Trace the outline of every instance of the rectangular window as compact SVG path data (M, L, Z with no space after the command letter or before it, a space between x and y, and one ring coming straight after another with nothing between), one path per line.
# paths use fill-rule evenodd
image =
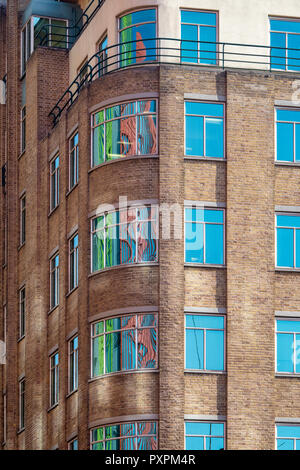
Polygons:
M21 245L25 243L26 237L26 196L24 195L20 200L20 243Z
M91 268L93 272L109 267L125 264L157 262L158 258L158 220L157 207L137 207L108 213L92 219L91 226L92 264Z
M7 397L5 392L3 395L3 440L4 444L6 442L7 428Z
M86 57L80 66L77 71L77 73L79 76L79 82L81 86L87 79L90 71L88 63L88 57Z
M300 71L300 20L274 19L270 19L270 43L271 49L270 53L271 57L271 69L289 70Z
M300 320L285 318L287 319L276 319L276 371L279 372L293 374L300 374Z
M217 13L200 11L182 10L181 13L181 61L186 62L202 64L217 65Z
M148 61L156 61L156 9L146 9L129 13L121 17L119 21L120 62L120 66L123 67Z
M50 166L50 209L53 210L58 206L59 202L59 157L58 155L51 161Z
M293 268L300 268L300 214L286 214L282 213L276 215L276 267Z
M78 450L78 439L76 438L74 439L73 440L69 442L68 449L71 450Z
M69 143L69 178L70 176L69 185L69 189L71 190L78 182L78 174L79 152L79 145L78 132L77 132L70 138Z
M21 110L21 148L21 152L22 154L25 150L26 146L26 106L23 106Z
M190 156L194 156L220 158L224 158L224 143L225 139L224 114L224 104L216 103L208 103L192 101L185 101L185 155Z
M204 371L224 371L225 367L225 321L224 316L205 315L197 314L185 314L186 321L185 354L185 369Z
M222 209L211 209L192 207L185 207L185 262L192 263L214 265L224 265L224 233L225 211Z
M22 76L25 72L26 68L26 63L28 60L30 56L33 51L32 36L31 23L31 19L30 19L23 28L21 34L21 74Z
M78 234L76 234L70 239L69 246L69 264L70 274L69 272L70 280L70 291L74 289L78 286Z
M19 429L22 430L25 428L25 379L22 379L19 383Z
M19 338L21 338L25 336L25 324L26 304L26 292L25 287L24 287L20 289L19 294Z
M56 353L50 356L50 406L53 406L58 403L59 399L59 354L57 351Z
M185 450L224 450L224 432L225 424L217 421L213 422L208 422L193 421L185 423Z
M276 109L276 161L289 162L300 162L300 109L282 109Z
M108 426L103 426L96 428L91 431L91 450L157 450L157 423L155 422L146 421L144 422L134 422L110 425Z
M107 55L108 39L106 35L103 40L101 40L98 47L99 55L99 77L104 75L107 73L107 69L108 63L107 65L108 53Z
M118 159L123 157L141 155L153 155L157 154L157 117L156 113L157 105L156 100L142 100L116 105L112 107L106 108L92 115L92 167L96 166L107 161Z
M276 450L300 450L300 424L295 424L291 425L285 424L278 424L276 427Z
M66 20L42 17L38 17L34 16L32 20L33 22L34 48L40 45L43 46L64 48L68 48L68 23Z
M55 307L59 304L59 254L56 254L50 261L50 307L51 309Z
M78 336L76 336L71 340L69 342L69 391L70 393L78 389Z
M97 322L92 325L92 376L94 377L110 373L122 371L148 369L156 369L158 360L157 347L157 314L139 314L137 315L128 315L109 319Z

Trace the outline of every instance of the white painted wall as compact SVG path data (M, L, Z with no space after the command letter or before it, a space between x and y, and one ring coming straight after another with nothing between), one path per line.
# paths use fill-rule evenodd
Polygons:
M96 51L97 42L107 31L108 39L108 46L118 43L118 17L130 10L146 7L158 6L158 37L172 37L180 39L180 8L204 10L214 10L219 12L219 41L224 42L250 44L257 44L269 46L270 41L269 28L269 16L300 18L300 0L294 0L107 0L70 51L70 81L75 78L79 66L86 56L91 57ZM250 53L259 53L260 49L252 49ZM233 48L233 52L238 52L239 48Z

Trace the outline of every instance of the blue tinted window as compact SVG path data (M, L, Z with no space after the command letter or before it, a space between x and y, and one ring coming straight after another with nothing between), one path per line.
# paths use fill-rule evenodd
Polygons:
M300 450L300 425L277 425L276 428L277 437L276 441L276 450Z
M299 359L300 347L300 321L292 320L276 320L277 334L277 372L300 373L300 363Z
M300 21L272 20L270 20L270 33L271 55L271 68L285 70L300 70Z
M277 161L285 161L289 162L300 161L300 110L292 110L276 109L277 117L277 148L276 157Z
M200 422L186 422L185 424L186 446L186 450L217 450L224 449L224 424L222 423L206 422L208 423Z
M185 208L185 261L194 263L224 265L224 215L223 210Z
M277 243L277 266L281 267L300 268L300 216L296 215L277 215L276 217L277 229L276 227Z
M191 156L195 156L219 158L224 158L224 104L204 103L188 101L185 104L185 154Z
M216 13L193 11L181 11L181 60L184 62L200 63L213 65L217 63L216 45L217 35L216 27L217 21L217 17Z
M188 314L186 317L186 354L186 369L220 371L224 370L224 318L218 316L194 315ZM209 425L206 423L201 423L202 428ZM196 423L191 423L191 426L196 426Z

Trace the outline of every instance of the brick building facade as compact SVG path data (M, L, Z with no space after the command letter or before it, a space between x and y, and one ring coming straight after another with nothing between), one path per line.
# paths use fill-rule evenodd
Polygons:
M0 105L0 149L2 185L0 209L1 257L0 312L0 337L6 345L6 363L0 366L0 444L3 449L133 448L186 449L216 448L251 449L300 448L300 373L297 356L297 327L300 317L299 270L297 263L297 223L294 227L294 265L285 267L278 261L280 240L275 218L279 214L297 218L300 214L299 165L297 158L297 122L294 118L294 161L278 159L279 133L277 110L300 112L295 94L300 85L298 67L280 54L280 67L274 66L269 43L260 55L255 45L245 57L236 27L241 14L236 1L214 1L128 0L122 9L116 0L106 0L88 10L89 20L84 27L80 15L88 3L83 1L62 2L44 1L39 3L11 1L0 6L0 74L6 82L6 101ZM180 10L215 14L218 49L208 49L213 59L192 56L192 60L183 60L180 31L175 56L162 39L155 60L143 59L148 41L143 42L142 55L130 48L130 65L121 68L117 53L119 19L136 11L156 11L157 38L175 37L175 29L180 30ZM142 252L141 260L122 262L124 252L119 247L117 263L108 260L109 249L116 257L115 245L109 238L109 227L94 242L93 230L109 219L103 205L110 204L118 210L122 195L133 208L167 205L181 209L168 238L163 236L163 211L159 210L158 239L141 238L143 224L136 220L136 237L132 243L126 230L126 244L137 253L138 240L156 248L156 258ZM176 228L188 227L184 207L223 212L223 262L191 262L187 257L187 236L175 237ZM224 148L222 157L188 153L187 104L223 105ZM224 318L223 367L188 367L187 316L196 319ZM131 339L137 360L134 366L125 366L127 332L115 333L117 345L111 346L108 321L136 315L136 322L150 314L158 320L155 327L155 366L143 366L145 343ZM62 32L47 22L48 43L33 42L22 74L22 30L33 18L62 18L70 23L79 17L80 33L75 34L74 44L63 47L60 41ZM127 108L108 110L125 102L140 110L142 101L155 102L157 151L145 153L138 141L145 138L141 123L148 122L142 111L127 118ZM300 24L300 9L296 1L270 0L257 14L263 28L270 15ZM114 132L121 136L121 149L136 144L135 155L107 155L96 165L92 157L103 150L96 137L107 147ZM70 188L70 142L74 135L78 135L78 172ZM278 349L282 337L278 319L294 327L292 350ZM94 35L102 41L106 33L109 41L105 57L90 53ZM77 234L76 282L70 286L71 264L70 243ZM215 355L218 342L209 350L207 338L197 349L207 361ZM223 40L240 48L230 64L231 56L221 56ZM87 56L90 74L81 84L76 72ZM220 124L221 118L206 118L203 140L209 139L209 124ZM93 342L94 327L107 329L103 342ZM104 130L96 134L90 122L100 112L97 124ZM70 346L75 337L79 343L76 362ZM179 27L171 23L169 35L164 18L179 19ZM234 12L230 21L220 3L227 3ZM92 263L102 257L100 246L106 250L100 270ZM209 231L196 257L209 247ZM283 370L290 352L293 370ZM117 131L116 118L130 123ZM104 360L102 373L95 373L95 364ZM141 338L142 325L138 322L136 338ZM250 13L248 29L255 36ZM124 250L124 237L116 240ZM190 141L200 143L195 132ZM285 238L284 253L290 249ZM94 53L101 50L96 41ZM58 102L71 84L70 91Z

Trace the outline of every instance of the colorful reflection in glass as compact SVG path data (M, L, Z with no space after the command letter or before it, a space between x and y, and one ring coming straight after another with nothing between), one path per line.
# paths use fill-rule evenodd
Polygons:
M143 62L156 60L156 9L148 9L130 13L120 18L119 29L120 55L120 66L123 67L133 64L143 63Z
M113 318L101 321L92 325L92 376L94 377L113 372L144 369L153 369L157 368L157 314L138 314Z
M92 430L91 435L91 450L153 450L157 449L157 423L146 421L144 422L137 422L111 425L97 428Z
M157 153L157 131L156 100L142 100L117 105L107 108L96 113L92 117L92 135L93 139L92 150L92 165L93 167L105 162L129 156L140 155L152 155Z
M158 224L157 207L139 207L112 212L92 219L92 273L105 268L124 264L128 264L150 262L156 262L158 258Z

